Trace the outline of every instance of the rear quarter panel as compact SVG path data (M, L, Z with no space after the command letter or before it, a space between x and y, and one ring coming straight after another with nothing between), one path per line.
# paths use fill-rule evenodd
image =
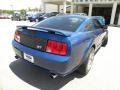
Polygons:
M83 63L88 54L88 52L92 45L94 41L94 39L93 34L89 32L90 33L85 32L87 33L83 32L77 32L73 34L69 39L71 43L71 55L72 65L71 63L72 67L75 67Z

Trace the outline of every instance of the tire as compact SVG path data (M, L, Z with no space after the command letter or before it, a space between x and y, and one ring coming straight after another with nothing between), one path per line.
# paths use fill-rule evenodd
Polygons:
M90 70L91 69L94 58L95 53L95 49L92 47L89 52L87 59L84 63L83 61L83 64L79 66L81 67L78 68L78 73L83 76L87 75Z
M105 47L107 45L108 41L108 36L107 34L103 40L102 45L102 47Z
M32 22L32 20L28 20L31 22Z

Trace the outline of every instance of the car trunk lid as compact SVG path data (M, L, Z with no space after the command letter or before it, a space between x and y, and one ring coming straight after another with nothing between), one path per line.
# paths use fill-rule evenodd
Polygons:
M54 45L55 47L56 43L59 47L61 47L60 45L66 49L66 44L68 49L69 41L67 38L68 37L72 34L71 32L67 32L61 31L55 29L53 30L54 29L43 28L39 28L27 26L18 26L17 29L17 31L21 33L20 36L20 42L18 42L28 47L38 50L48 52L46 51L50 52L50 50L46 50L48 43L48 41L52 40L51 41ZM53 46L52 49L54 49ZM54 51L57 53L55 50ZM49 46L51 46L50 44Z

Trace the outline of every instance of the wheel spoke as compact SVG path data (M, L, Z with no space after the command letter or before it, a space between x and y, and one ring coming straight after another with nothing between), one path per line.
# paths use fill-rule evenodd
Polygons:
M94 50L92 50L89 56L87 67L87 70L88 72L91 68L93 62L94 56Z

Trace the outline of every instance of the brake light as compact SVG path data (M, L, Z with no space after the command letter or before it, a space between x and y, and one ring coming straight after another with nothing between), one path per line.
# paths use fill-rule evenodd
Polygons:
M67 53L67 45L68 44L55 41L49 40L48 41L46 49L46 53L47 52L60 55L66 55Z
M20 42L20 37L21 33L18 31L16 31L15 34L14 39L18 42Z

